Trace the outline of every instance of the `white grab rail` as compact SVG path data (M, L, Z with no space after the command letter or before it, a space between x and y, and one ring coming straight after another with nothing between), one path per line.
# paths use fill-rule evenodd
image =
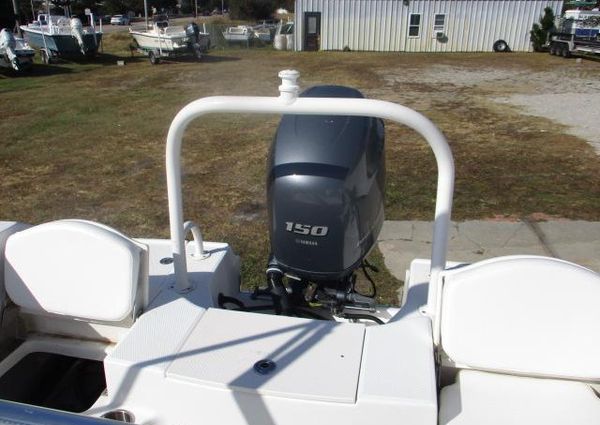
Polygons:
M386 119L408 126L422 135L431 147L435 156L438 170L434 231L432 240L431 271L427 310L427 315L435 316L438 303L438 275L445 267L454 182L454 164L452 154L444 136L432 122L421 114L411 109L391 102L367 99L345 98L298 98L299 86L295 83L299 75L297 71L286 70L279 73L282 82L279 97L244 97L230 96L208 97L194 101L185 106L174 118L168 132L166 151L166 165L170 226L177 290L186 291L190 289L185 258L183 211L181 188L181 145L184 132L192 120L210 113L236 113L363 116Z
M203 238L199 228L195 222L191 221L184 222L184 238L187 233L191 231L193 238L193 242L195 249L194 253L192 255L194 259L198 260L206 258L210 256L210 253L205 252L203 245Z

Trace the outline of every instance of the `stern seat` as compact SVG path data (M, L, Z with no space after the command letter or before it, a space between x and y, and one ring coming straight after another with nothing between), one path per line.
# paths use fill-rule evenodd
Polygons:
M459 370L454 384L441 388L439 423L456 425L511 424L543 425L562 424L600 424L600 400L592 385L600 382L600 275L586 268L554 258L531 256L511 256L492 259L444 272L442 278L441 313L439 317L441 350Z
M27 318L28 327L37 332L113 341L118 338L118 332L109 332L110 328L128 328L146 305L148 288L148 262L147 247L102 224L81 220L61 220L38 225L11 235L6 242L5 255L5 285L8 296L19 308L19 314Z

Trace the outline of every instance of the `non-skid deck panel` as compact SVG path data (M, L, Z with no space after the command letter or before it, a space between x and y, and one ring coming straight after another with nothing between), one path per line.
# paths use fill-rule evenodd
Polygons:
M364 325L341 323L214 309L209 309L200 319L167 371L168 378L248 392L283 397L351 403L355 403L364 337ZM267 359L276 363L275 369L270 374L260 374L254 368L255 363Z

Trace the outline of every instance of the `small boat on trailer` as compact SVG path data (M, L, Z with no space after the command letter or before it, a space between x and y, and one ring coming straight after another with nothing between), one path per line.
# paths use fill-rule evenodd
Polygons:
M270 43L273 41L273 37L279 24L272 21L263 20L262 23L256 25L252 27L252 30L254 37L265 43Z
M31 68L35 52L27 43L24 39L16 37L7 29L2 29L0 32L0 67L10 68L17 72L22 72Z
M158 64L162 58L193 55L199 59L210 49L210 35L204 27L202 32L196 23L192 22L184 27L173 27L169 26L168 20L165 16L155 17L151 29L138 29L130 28L129 31L134 39L133 48L148 56L151 64Z
M189 103L175 117L167 134L166 163L171 239L131 238L103 224L81 220L60 220L33 226L8 221L0 224L5 300L2 305L0 380L0 418L13 423L104 424L104 418L139 424L208 423L305 425L309 423L354 424L402 422L408 424L600 424L600 401L598 397L600 345L600 275L586 268L554 258L525 255L494 258L472 264L446 261L455 172L451 151L442 133L425 116L398 104L364 98L356 89L334 86L314 87L299 95L296 71L282 71L279 97L209 97ZM181 148L185 130L193 120L214 113L283 114L268 160L267 191L271 248L263 287L247 293L240 289L240 261L226 242L204 242L198 225L184 220L181 181ZM412 128L426 139L436 158L438 179L431 259L415 259L406 274L404 297L399 308L381 306L354 288L355 274L375 242L383 219L385 120Z
M222 33L225 40L229 43L235 43L240 42L245 43L249 46L250 41L256 36L251 26L239 25L237 26L231 26L226 28Z
M58 16L47 14L39 14L35 22L20 27L30 45L40 50L43 63L48 64L58 57L95 57L102 40L102 31L96 29L93 25L93 16L90 15L91 26L84 27L80 19L74 17L62 16Z

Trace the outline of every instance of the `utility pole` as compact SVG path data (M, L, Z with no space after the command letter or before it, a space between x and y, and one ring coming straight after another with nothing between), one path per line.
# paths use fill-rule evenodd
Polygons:
M146 31L148 28L148 11L147 0L144 0L144 8L145 26Z
M18 11L17 0L12 0L13 5L13 9L15 17L15 28L13 32L14 32L18 33L20 37L22 37L22 33L20 28L19 15Z

